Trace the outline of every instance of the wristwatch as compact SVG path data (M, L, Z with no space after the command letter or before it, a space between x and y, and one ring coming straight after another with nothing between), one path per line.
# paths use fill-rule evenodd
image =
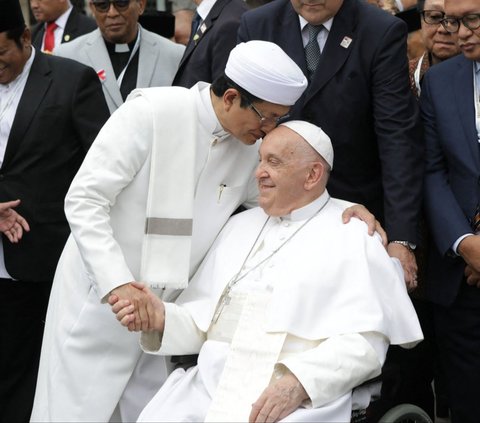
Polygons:
M416 244L406 241L397 240L394 240L389 242L389 243L393 243L402 245L411 251L414 251L416 248Z

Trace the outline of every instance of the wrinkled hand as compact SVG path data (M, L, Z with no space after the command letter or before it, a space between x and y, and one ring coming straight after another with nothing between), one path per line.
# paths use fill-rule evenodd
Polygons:
M370 213L368 209L362 205L357 204L346 208L342 214L342 219L343 223L348 223L352 217L355 217L366 223L368 227L368 233L371 237L377 231L381 237L383 245L387 247L387 235L385 231L372 213Z
M467 265L464 272L466 279L467 284L472 285L470 286L475 286L480 289L480 272L478 272L472 268L473 267Z
M415 255L411 250L404 246L400 244L396 243L389 243L387 247L387 251L390 257L395 257L400 260L404 273L405 281L407 289L409 292L417 288L417 272L418 270Z
M18 243L23 235L23 231L29 231L30 229L28 223L21 215L12 209L20 204L20 200L15 200L7 202L3 203L0 203L0 231L8 238L10 242L14 243Z
M267 387L252 406L252 410L249 417L249 423L271 422L275 422L284 418L289 415L299 407L303 401L309 398L305 390L297 378L291 373L287 373Z
M146 331L159 330L163 331L164 321L164 309L163 302L142 283L136 281L123 285L113 290L108 300L109 303L112 307L112 311L122 325L128 327L128 331Z

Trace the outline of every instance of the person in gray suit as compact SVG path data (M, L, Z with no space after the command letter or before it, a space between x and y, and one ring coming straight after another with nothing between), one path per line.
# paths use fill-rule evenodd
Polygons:
M176 44L165 38L144 29L138 23L138 19L145 9L146 0L95 0L90 2L90 7L99 28L67 44L62 44L55 50L55 54L76 60L93 68L102 82L103 91L111 114L122 104L132 89L159 86L167 86L171 85L184 50L184 46Z

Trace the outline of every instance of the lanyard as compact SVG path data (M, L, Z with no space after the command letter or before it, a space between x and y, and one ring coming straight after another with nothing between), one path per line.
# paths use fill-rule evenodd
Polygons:
M139 48L140 40L140 30L139 28L137 38L133 49L131 53L127 63L117 79L117 83L119 87L121 86L124 76L129 65L132 59L135 55Z

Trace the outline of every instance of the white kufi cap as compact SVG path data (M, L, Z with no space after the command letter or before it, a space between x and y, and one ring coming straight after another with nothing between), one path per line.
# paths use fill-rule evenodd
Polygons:
M297 120L295 121L289 121L281 124L281 126L285 126L294 131L308 142L325 160L329 165L332 170L333 166L333 160L334 156L332 144L329 136L319 127L308 122Z
M226 66L225 73L227 77L251 94L262 100L281 105L292 106L300 97L306 88L308 83L304 74L296 64L278 45L266 41L255 40L238 44L230 53Z

